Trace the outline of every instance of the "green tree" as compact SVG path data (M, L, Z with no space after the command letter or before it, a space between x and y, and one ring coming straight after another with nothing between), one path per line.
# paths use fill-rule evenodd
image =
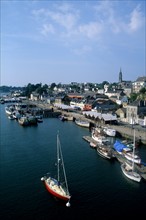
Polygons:
M136 100L138 95L135 93L131 93L130 96L130 102L132 102Z
M56 83L52 83L50 87L51 91L52 89L53 91L56 86Z
M144 88L146 87L142 88L139 92L137 99L140 100L146 100L146 88Z

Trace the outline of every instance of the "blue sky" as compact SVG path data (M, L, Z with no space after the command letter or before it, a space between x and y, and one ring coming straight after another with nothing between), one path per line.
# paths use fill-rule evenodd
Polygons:
M144 0L124 0L112 0L108 1L104 0L99 1L97 0L73 0L64 1L46 0L19 0L15 1L11 0L1 0L1 85L14 86L24 86L29 83L34 84L40 83L44 84L59 83L84 82L101 83L106 80L111 83L118 82L118 75L121 67L123 75L123 80L129 80L134 81L140 76L146 76L146 46L145 42L146 36L146 4Z

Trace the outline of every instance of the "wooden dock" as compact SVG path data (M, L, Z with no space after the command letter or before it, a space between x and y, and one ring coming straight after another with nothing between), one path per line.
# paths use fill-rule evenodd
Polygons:
M91 147L96 148L97 142L96 141L91 138L93 137L87 136L83 136L83 139L89 143Z
M96 142L91 138L93 137L87 136L83 136L83 139L88 142L90 143L91 142Z

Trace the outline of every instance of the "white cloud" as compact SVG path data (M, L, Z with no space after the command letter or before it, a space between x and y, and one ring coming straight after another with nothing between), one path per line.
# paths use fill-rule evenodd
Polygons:
M67 13L63 13L65 14L58 12L48 12L48 14L53 21L62 26L67 30L69 30L73 28L76 23L77 19L77 15L75 14Z
M91 22L88 24L81 25L78 27L79 33L80 33L84 35L84 36L89 38L92 39L98 37L98 36L102 31L103 27L102 29L102 24L97 22Z
M130 29L131 32L132 30L132 32L136 31L141 27L143 22L142 13L140 11L140 6L138 5L132 12L131 14L130 21L128 25Z
M118 6L117 2L107 1L100 1L100 3L94 7L96 12L97 12L97 16L98 14L101 20L102 19L104 26L104 27L106 30L110 30L114 33L119 33L123 32L123 35L125 31L125 33L134 32L140 29L143 24L144 18L141 11L141 7L142 6L138 5L133 9L132 13L128 14L128 11L125 11L125 14L120 15L119 10L116 9L117 4ZM129 21L126 21L126 18L129 17Z
M44 36L47 36L49 33L54 34L55 33L54 26L53 28L52 24L43 24L43 26L41 32Z
M37 25L39 25L40 34L46 37L52 34L68 46L74 42L79 42L80 46L84 44L83 41L87 40L92 46L92 40L99 42L104 46L107 42L107 35L109 39L115 37L118 42L118 36L124 35L128 33L132 33L139 30L143 24L144 18L141 12L142 8L137 4L130 15L129 8L125 11L124 9L120 8L121 7L117 1L97 1L96 4L92 5L94 7L87 7L82 12L82 7L80 8L75 7L75 5L68 3L62 3L50 5L53 7L45 8L41 8L37 10L33 10L33 14L37 19ZM85 13L89 13L87 17Z

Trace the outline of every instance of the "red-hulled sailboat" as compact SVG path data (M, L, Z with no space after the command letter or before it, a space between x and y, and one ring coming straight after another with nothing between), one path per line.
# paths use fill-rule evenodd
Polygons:
M70 205L70 200L71 196L69 192L68 187L66 175L64 163L63 158L61 146L59 136L59 134L57 134L57 179L52 177L48 174L47 174L40 179L44 182L45 186L49 193L50 193L57 198L67 202L66 205L68 208ZM63 179L64 179L62 182L60 175L63 175Z

